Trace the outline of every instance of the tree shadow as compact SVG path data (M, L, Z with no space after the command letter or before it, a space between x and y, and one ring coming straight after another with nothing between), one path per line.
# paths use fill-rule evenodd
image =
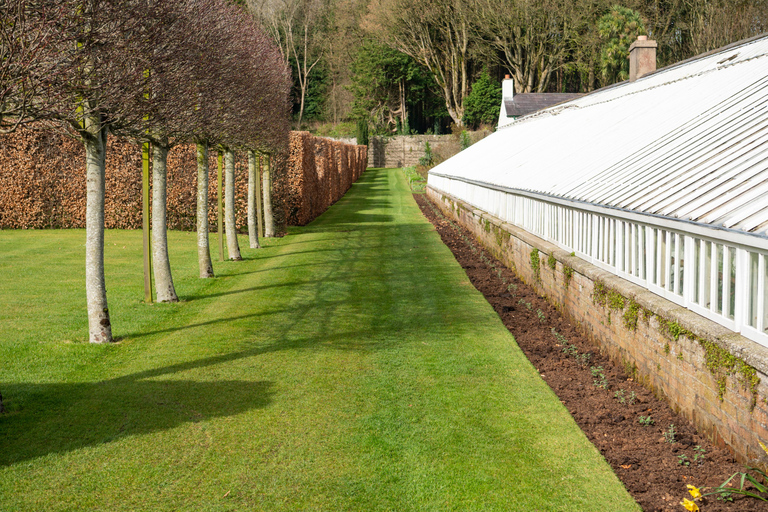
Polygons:
M148 434L173 428L186 423L195 423L212 418L235 415L251 410L266 407L273 399L272 383L268 381L219 380L215 381L171 380L146 380L134 376L93 383L60 383L44 384L26 383L4 384L7 400L8 412L0 418L0 433L4 446L0 453L0 467L43 456L111 442L125 437Z
M274 382L261 380L183 380L166 376L223 365L242 359L287 350L308 350L375 351L390 347L387 343L369 341L368 332L356 330L290 340L283 339L279 342L147 370L126 376L98 382L76 383L7 383L2 386L8 412L0 416L0 437L3 441L3 448L0 452L0 467L39 457L107 443L131 436L138 436L168 430L184 424L197 423L214 418L232 416L269 406L275 398ZM234 319L228 318L220 321L228 322Z

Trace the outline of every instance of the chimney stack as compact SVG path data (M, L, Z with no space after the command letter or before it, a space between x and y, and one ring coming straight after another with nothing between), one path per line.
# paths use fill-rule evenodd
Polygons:
M504 79L502 82L502 97L501 101L499 119L497 127L503 126L512 122L512 118L507 117L505 101L512 101L514 96L514 81L509 74L506 74Z
M648 40L646 35L640 35L637 40L630 45L630 62L629 81L632 82L645 75L656 70L656 54L657 42L652 40Z

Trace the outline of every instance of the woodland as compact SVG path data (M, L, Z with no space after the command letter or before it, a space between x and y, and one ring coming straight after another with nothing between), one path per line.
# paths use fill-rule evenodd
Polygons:
M539 92L586 92L627 79L629 44L643 33L658 42L657 66L663 67L768 30L768 0L623 0L477 0L247 0L247 5L261 21L292 68L293 128L308 128L322 135L353 136L357 121L366 122L373 134L450 133L451 126L471 129L494 124L500 97L500 81L507 73L514 79L516 93Z

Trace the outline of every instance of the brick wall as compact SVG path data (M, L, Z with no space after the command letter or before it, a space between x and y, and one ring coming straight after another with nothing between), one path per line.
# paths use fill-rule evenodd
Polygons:
M427 194L447 215L471 230L482 244L567 316L590 339L614 361L635 374L637 379L667 401L716 444L729 446L740 461L758 461L764 465L768 459L758 443L768 441L768 349L688 310L574 256L545 241L441 192L428 187ZM539 250L539 270L537 275L531 262L531 251ZM549 266L549 255L554 256L555 269Z

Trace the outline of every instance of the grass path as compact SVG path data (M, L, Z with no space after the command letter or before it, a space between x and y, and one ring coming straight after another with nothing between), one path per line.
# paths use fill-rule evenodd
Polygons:
M107 237L108 289L115 333L122 343L106 347L87 344L82 268L83 231L0 231L0 387L10 412L0 418L0 510L130 510L475 511L638 510L616 478L518 348L490 306L474 288L413 201L400 170L369 170L344 198L308 227L296 228L259 251L244 250L245 261L216 264L217 280L196 279L194 233L172 233L170 243L180 305L143 305L139 232L109 231Z

